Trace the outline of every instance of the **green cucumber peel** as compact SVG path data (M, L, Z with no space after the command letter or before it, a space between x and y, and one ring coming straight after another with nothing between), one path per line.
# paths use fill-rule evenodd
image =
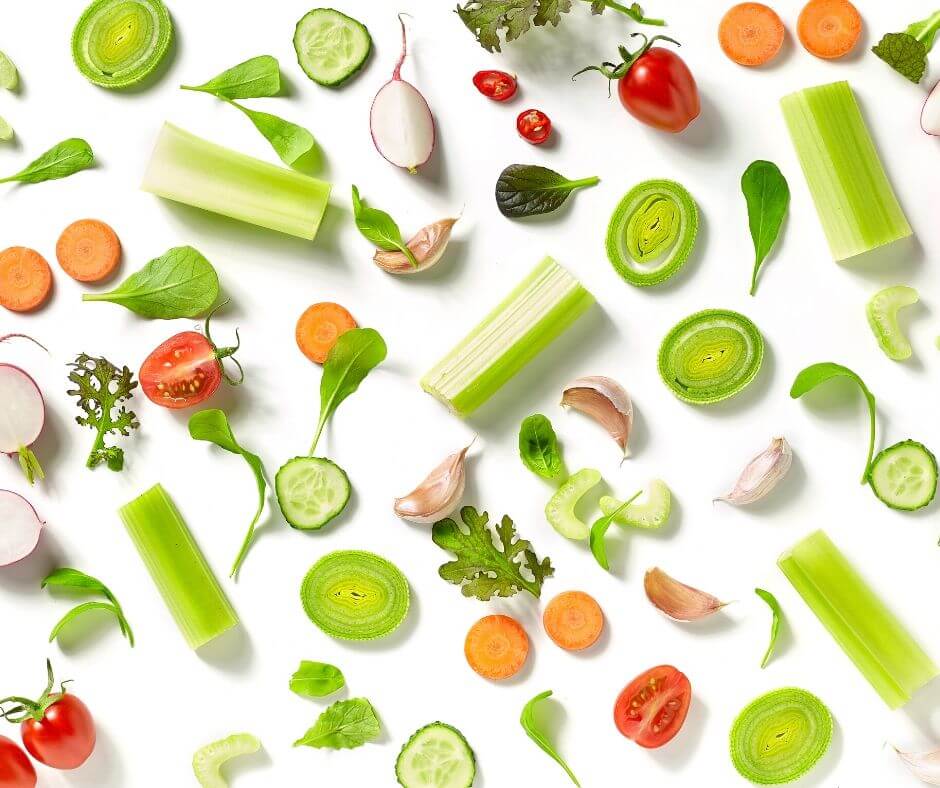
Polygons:
M866 316L870 327L880 347L889 358L895 361L901 361L910 358L912 354L912 348L898 321L899 309L916 304L919 299L918 293L914 288L902 285L896 285L878 291L866 304Z
M192 764L194 773L199 783L202 788L228 788L228 782L222 774L221 769L225 763L234 758L255 753L261 749L261 742L251 734L245 733L237 733L211 743L197 750L193 757Z
M0 183L17 182L25 184L33 184L68 177L91 166L94 160L94 154L90 146L85 140L78 138L70 138L55 145L17 173L0 179Z
M771 627L770 640L760 665L762 669L766 667L770 660L773 653L778 636L783 614L781 606L775 596L770 592L760 588L755 588L755 593L759 597L770 607L772 614L772 622Z
M314 661L302 660L299 666L290 679L289 687L292 692L303 697L316 698L324 697L333 693L344 687L346 683L343 674L340 669L330 664Z
M556 434L549 419L542 414L533 414L523 420L520 426L518 439L519 453L523 463L528 469L544 479L553 480L561 476L564 471L564 465Z
M580 788L580 783L566 762L548 739L546 734L540 727L535 717L535 708L544 700L549 698L553 695L553 690L547 690L531 698L524 706L520 718L520 724L529 738L552 759L559 764L574 784Z
M619 515L634 501L642 494L641 490L622 503L613 511L597 519L593 524L590 531L589 542L591 551L600 566L606 571L610 569L607 555L605 539L606 533L614 519Z
M294 746L308 746L316 748L339 749L353 749L377 738L381 730L381 726L375 710L366 698L353 698L336 702L323 711L313 726L300 738L294 742Z
M777 239L788 210L790 199L788 183L775 163L757 159L747 167L741 178L741 188L746 200L750 233L753 241L755 255L749 292L752 296L756 293L758 272Z
M67 589L76 594L94 594L103 596L109 601L105 602L97 601L82 603L65 614L54 626L49 637L49 643L53 642L67 624L84 613L94 610L104 610L114 614L122 634L127 638L131 646L134 647L134 636L120 604L110 589L99 580L78 570L66 566L52 570L41 582L41 588L53 587Z

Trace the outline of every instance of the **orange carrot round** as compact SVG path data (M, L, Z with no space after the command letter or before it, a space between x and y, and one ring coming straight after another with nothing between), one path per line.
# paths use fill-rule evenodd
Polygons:
M356 321L346 309L338 304L330 302L315 303L306 309L297 322L295 336L298 347L308 359L320 364L324 363L330 351L341 334L357 327Z
M855 46L861 34L862 20L857 8L847 0L811 0L804 7L799 15L797 29L799 39L806 50L817 57L825 59L835 59L848 54Z
M772 60L778 53L784 40L785 28L780 18L774 10L764 4L752 2L745 2L734 6L727 11L720 23L718 32L720 45L727 57L739 65L750 66L760 66Z
M555 644L564 649L574 651L582 650L594 644L603 630L604 620L602 611L595 599L588 594L580 591L570 591L559 594L550 601L543 612L543 625L546 632Z
M114 230L106 223L93 219L82 219L74 222L64 229L59 238L56 247L56 257L63 270L72 278L81 282L100 282L112 275L118 266L121 255L121 244Z
M39 253L29 248L16 246L8 248L0 252L0 306L15 312L28 312L41 306L48 298L52 289L52 273L49 264Z
M518 621L506 615L489 615L480 619L472 626L467 635L464 648L466 660L474 671L485 678L493 680L502 680L515 675L525 663L529 648L529 642L525 631Z

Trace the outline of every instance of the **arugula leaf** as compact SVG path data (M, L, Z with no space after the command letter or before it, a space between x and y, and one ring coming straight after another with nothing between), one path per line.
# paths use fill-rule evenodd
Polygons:
M404 242L399 227L392 217L383 211L368 206L362 201L357 187L353 184L352 191L355 223L361 234L368 240L382 250L389 251L397 250L404 253L412 267L417 268L418 263L413 253Z
M180 85L181 89L209 93L220 98L235 99L270 97L276 96L280 92L281 84L278 60L269 54L251 58L224 71L201 85Z
M210 442L231 453L242 456L251 469L255 477L259 501L247 533L230 572L230 577L235 578L246 556L253 539L256 525L264 508L267 488L265 469L260 457L240 446L231 430L226 414L221 409L208 409L192 414L188 424L190 436L194 439Z
M535 707L542 701L552 696L553 690L547 690L535 696L527 702L523 708L520 718L520 723L526 733L533 742L561 766L574 784L580 788L580 784L575 775L565 761L549 741L546 735L539 727L535 719Z
M291 691L301 696L319 698L333 693L345 686L345 679L341 671L332 664L303 660L297 670L291 677L289 685Z
M78 138L70 138L54 146L17 173L0 179L0 184L15 181L29 184L67 177L87 168L92 164L94 157L91 147L85 140Z
M488 512L478 513L471 505L460 509L461 520L467 526L466 530L449 518L436 522L432 528L432 539L436 545L456 555L458 559L439 566L439 575L448 582L461 586L462 595L486 601L494 597L511 597L522 589L539 598L544 579L555 573L548 557L539 561L530 542L519 538L512 520L506 515L495 529L499 545L494 544L493 534L488 527ZM524 569L531 576L531 580L522 574Z
M374 709L366 698L354 698L336 702L327 708L319 717L315 723L301 738L294 742L294 746L304 745L319 748L341 749L358 747L377 738L380 732L381 726Z
M131 430L140 427L136 415L121 404L133 396L133 391L138 385L128 367L118 368L102 357L93 357L81 352L68 366L73 367L67 378L78 387L68 390L67 395L78 397L78 405L85 415L76 417L77 424L96 429L96 438L86 463L88 468L94 468L103 462L113 471L123 470L124 454L122 447L106 446L104 440L107 434L128 436Z
M209 261L197 250L190 246L173 247L159 257L150 261L138 271L132 274L114 290L102 293L87 293L82 296L82 301L104 301L119 304L144 317L161 319L190 318L206 313L213 306L219 295L219 282L217 273Z
M592 553L598 563L605 571L609 571L609 564L606 550L605 537L610 525L620 513L642 494L642 490L636 493L610 513L596 520L591 527L589 538L589 545Z
M758 160L751 163L742 175L741 187L747 203L749 226L755 252L755 259L752 273L750 295L754 295L756 290L758 271L776 241L789 206L790 194L788 183L776 164L768 161Z
M15 90L19 82L18 73L16 67L10 58L0 50L0 88L6 89L11 91Z
M495 192L497 206L503 215L510 218L518 218L552 212L560 207L574 190L599 183L599 178L595 176L578 180L570 180L557 172L545 167L534 165L513 164L506 167L497 180Z
M249 118L258 131L263 135L283 162L289 166L294 165L299 159L314 149L316 141L312 134L305 128L273 114L248 109L234 101L223 99L238 109Z
M770 608L772 612L772 621L770 641L762 660L760 667L763 669L768 664L773 653L779 630L781 620L783 615L781 606L776 598L772 593L760 588L755 588L755 592Z
M122 633L133 648L134 638L121 606L109 588L99 580L78 570L66 566L54 570L41 581L41 588L52 587L64 588L80 593L99 594L110 601L106 602L86 602L75 607L63 616L53 628L49 638L50 643L56 638L64 626L83 613L95 609L108 610L115 615Z
M549 419L542 414L533 414L521 422L518 440L520 457L527 468L543 478L551 480L560 476L563 470L563 462L556 435Z

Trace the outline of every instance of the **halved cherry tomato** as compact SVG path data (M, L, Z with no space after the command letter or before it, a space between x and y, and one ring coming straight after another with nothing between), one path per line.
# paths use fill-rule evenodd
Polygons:
M625 736L644 748L657 748L667 743L678 733L686 718L691 699L691 687L688 678L673 666L661 665L644 672L627 685L617 698L614 709L614 721L619 731Z
M473 83L481 94L495 101L501 102L510 99L517 92L517 79L509 73L497 70L483 70L476 73L473 78Z
M551 120L545 113L537 109L528 109L519 114L517 118L517 129L520 135L529 142L536 145L542 144L549 138L552 128Z
M27 756L19 746L12 740L0 735L0 788L34 788L37 783L37 777L35 769Z

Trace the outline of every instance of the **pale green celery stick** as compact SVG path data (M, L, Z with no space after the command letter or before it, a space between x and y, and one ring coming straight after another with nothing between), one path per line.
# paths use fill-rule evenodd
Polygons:
M270 229L310 240L314 239L327 206L331 188L329 184L296 171L277 166L207 141L169 123L165 123L156 142L141 188L156 195Z
M938 675L938 668L822 530L809 535L780 557L778 565L802 598L872 686L892 709L900 707L909 701L916 690Z
M563 332L594 303L594 298L569 272L550 257L545 257L509 295L446 356L435 365L421 380L421 387L445 404L458 416L467 416L485 402L505 383Z
M841 262L880 246L910 236L912 231L887 178L851 88L847 82L842 81L805 89L781 98L781 105L788 128L834 259Z
M238 623L238 618L180 514L162 486L158 484L118 510L130 536L172 615L191 648L199 648Z

